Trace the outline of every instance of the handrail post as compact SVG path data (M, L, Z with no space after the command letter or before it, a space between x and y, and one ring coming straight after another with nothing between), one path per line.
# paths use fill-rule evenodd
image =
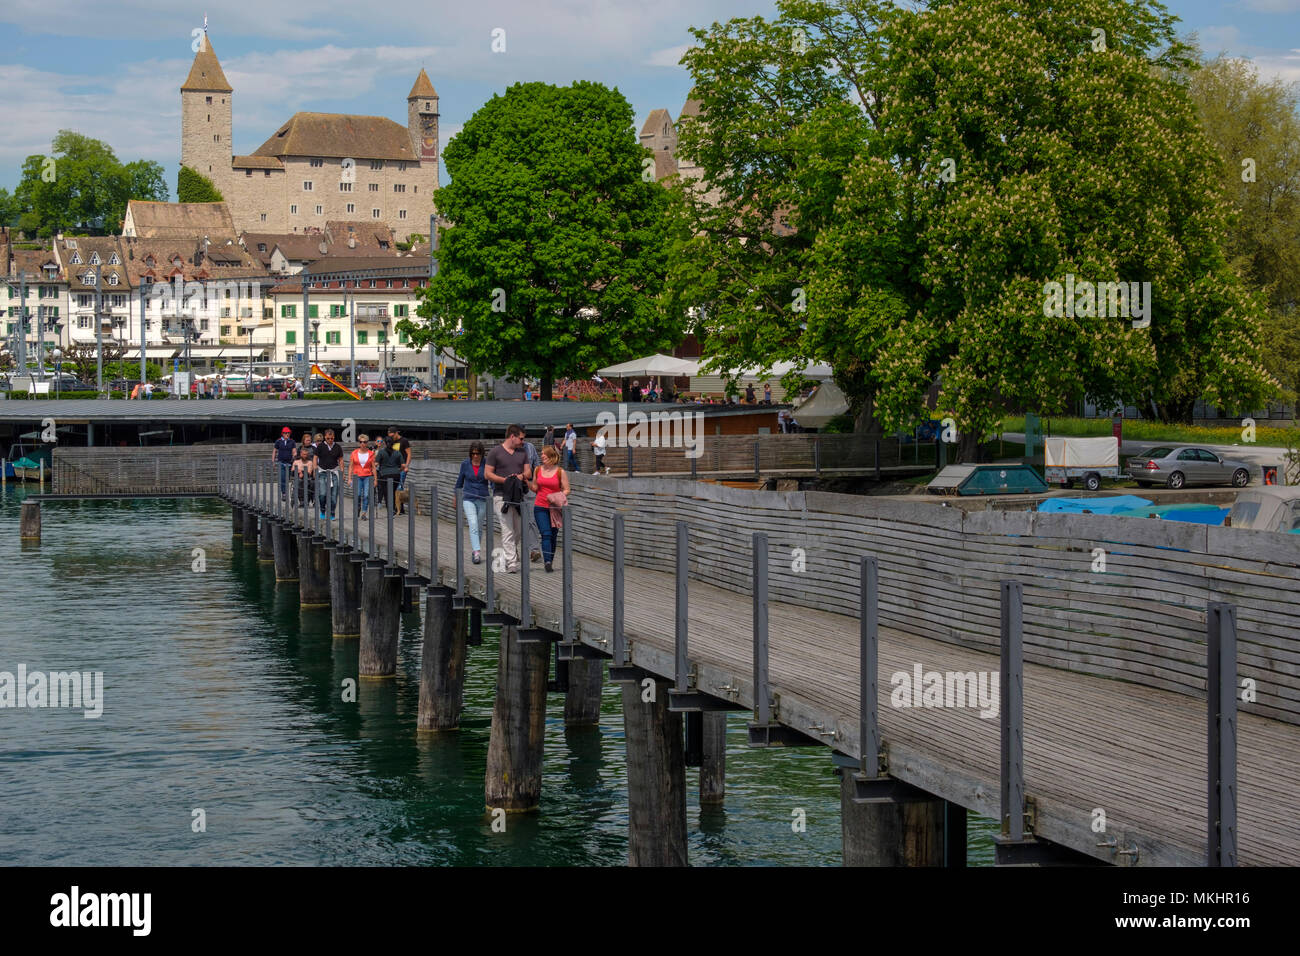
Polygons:
M484 542L486 558L485 563L485 611L490 612L495 611L495 596L494 567L495 563L493 527L495 515L494 496L489 496L488 501L488 514L485 520L485 530Z
M687 521L676 521L676 540L675 659L675 690L681 693L687 692L689 682L688 643L688 581L689 531Z
M436 482L431 484L430 493L430 584L436 586L440 584L438 534L438 505L439 501L438 486Z
M757 726L765 726L771 723L771 703L769 679L769 650L768 637L769 619L768 596L768 538L765 533L759 532L752 535L753 609L753 653L755 716Z
M878 565L876 557L864 554L860 561L860 650L859 673L860 679L859 698L860 770L868 778L877 778L879 774L879 754L882 746L878 717Z
M819 479L821 475L820 441L818 436L814 436L813 441L813 455L815 474Z
M757 438L754 443L754 468L756 479L761 475L761 442Z
M380 552L376 539L376 519L377 501L372 498L371 505L368 512L369 522L368 537L366 554L373 559L378 558ZM378 480L376 480L376 491L378 488Z
M394 523L394 516L396 504L395 499L395 481L390 477L388 481L386 519L388 564L394 564L394 539L393 535Z
M563 563L562 572L562 597L563 603L562 626L562 640L570 644L574 639L573 576L571 511L567 503L561 510L561 526Z
M1207 608L1208 786L1208 816L1207 867L1235 867L1237 863L1237 646L1236 606L1223 602L1210 602Z
M1013 841L1022 840L1024 835L1023 716L1023 682L1022 585L1019 581L1005 580L1000 583L1001 597L1000 711L1001 719L1001 835Z
M616 509L613 516L614 525L613 584L613 662L615 666L624 666L627 662L626 636L624 629L625 606L624 601L625 573L625 515Z
M455 537L455 559L456 595L463 598L465 590L464 543L462 530L464 489L455 489L455 513L454 517Z
M627 466L628 472L627 477L630 478L634 477L634 447L630 444L626 446L627 448Z
M412 484L407 503L408 527L408 551L407 555L408 567L408 574L413 575L417 574L415 543L415 518L417 491Z
M521 606L519 618L523 628L531 628L531 541L532 522L525 519L521 509L520 540L519 546L521 555L520 575L521 587Z

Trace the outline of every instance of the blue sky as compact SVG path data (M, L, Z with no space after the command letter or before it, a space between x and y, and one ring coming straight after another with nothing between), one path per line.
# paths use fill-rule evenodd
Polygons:
M514 82L594 80L618 87L635 107L638 128L651 108L666 107L675 117L691 85L686 71L676 63L690 38L686 29L737 16L771 15L771 0L478 0L472 3L414 0L367 3L356 0L225 0L224 4L165 4L155 0L6 0L0 7L0 130L0 186L14 188L25 156L47 151L54 132L67 127L109 142L123 161L146 157L163 163L173 190L179 160L180 88L192 60L192 34L208 14L209 36L234 89L234 149L250 153L297 110L385 115L405 124L405 97L420 67L426 68L440 96L443 142L456 133L479 105ZM1300 82L1300 0L1170 0L1167 5L1208 50L1252 58L1264 74ZM494 29L505 30L505 53L491 52Z

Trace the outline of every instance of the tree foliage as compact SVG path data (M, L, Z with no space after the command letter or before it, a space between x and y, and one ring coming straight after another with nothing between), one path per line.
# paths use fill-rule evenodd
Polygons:
M156 162L140 160L125 164L120 163L109 144L69 130L62 130L54 137L50 156L31 155L23 163L21 180L14 195L19 228L30 235L48 237L58 232L92 231L115 232L120 229L130 199L165 201L168 197L163 168Z
M869 419L889 429L908 428L923 413L925 391L940 382L940 406L956 417L967 451L1011 406L1060 413L1080 399L1135 402L1167 419L1186 419L1199 396L1227 405L1258 402L1274 387L1260 364L1260 304L1232 272L1223 245L1229 213L1214 152L1201 130L1182 81L1193 57L1173 36L1174 19L1154 0L1063 0L1050 6L1013 0L933 0L908 8L875 0L780 0L778 20L745 19L695 32L700 45L686 54L703 110L701 121L684 124L680 150L698 161L721 200L715 208L686 194L677 228L672 293L677 304L704 306L705 349L733 368L808 357L831 362L840 386ZM1045 316L1045 284L1071 277L1090 282L1151 282L1151 326L1137 329L1124 318Z
M453 225L440 235L439 273L424 291L418 314L427 322L399 321L415 345L453 349L476 369L516 378L539 376L545 399L555 378L587 376L600 366L671 346L681 335L680 325L663 312L658 297L667 268L665 229L666 194L658 184L642 180L644 150L631 134L633 111L621 93L596 83L578 82L567 88L540 83L516 84L481 107L445 149L450 184L436 192L435 206Z
M184 203L208 203L224 201L222 195L209 178L185 165L179 167L177 191L178 201Z
M1193 73L1188 88L1207 134L1223 161L1221 182L1236 214L1228 235L1227 250L1235 266L1250 285L1266 297L1269 313L1264 326L1264 362L1293 400L1300 391L1300 145L1300 87L1279 80L1263 81L1249 62L1220 56Z

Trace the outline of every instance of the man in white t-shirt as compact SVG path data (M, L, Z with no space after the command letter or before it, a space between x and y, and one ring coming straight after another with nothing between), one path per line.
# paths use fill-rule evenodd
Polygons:
M597 433L592 446L596 465L594 474L608 473L609 469L605 465L604 461L606 452L607 443L603 430Z
M564 445L566 457L566 470L571 471L579 470L576 458L576 448L577 436L573 424L569 423L566 427L566 431L564 437Z

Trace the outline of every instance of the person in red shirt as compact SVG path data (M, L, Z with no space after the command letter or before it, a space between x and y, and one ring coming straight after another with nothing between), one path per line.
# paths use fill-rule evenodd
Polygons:
M541 538L542 554L547 572L552 572L557 533L557 528L552 519L552 504L549 500L551 496L562 496L565 503L571 490L567 472L559 466L559 455L553 446L547 445L540 450L541 465L528 483L530 490L535 491L534 514Z

